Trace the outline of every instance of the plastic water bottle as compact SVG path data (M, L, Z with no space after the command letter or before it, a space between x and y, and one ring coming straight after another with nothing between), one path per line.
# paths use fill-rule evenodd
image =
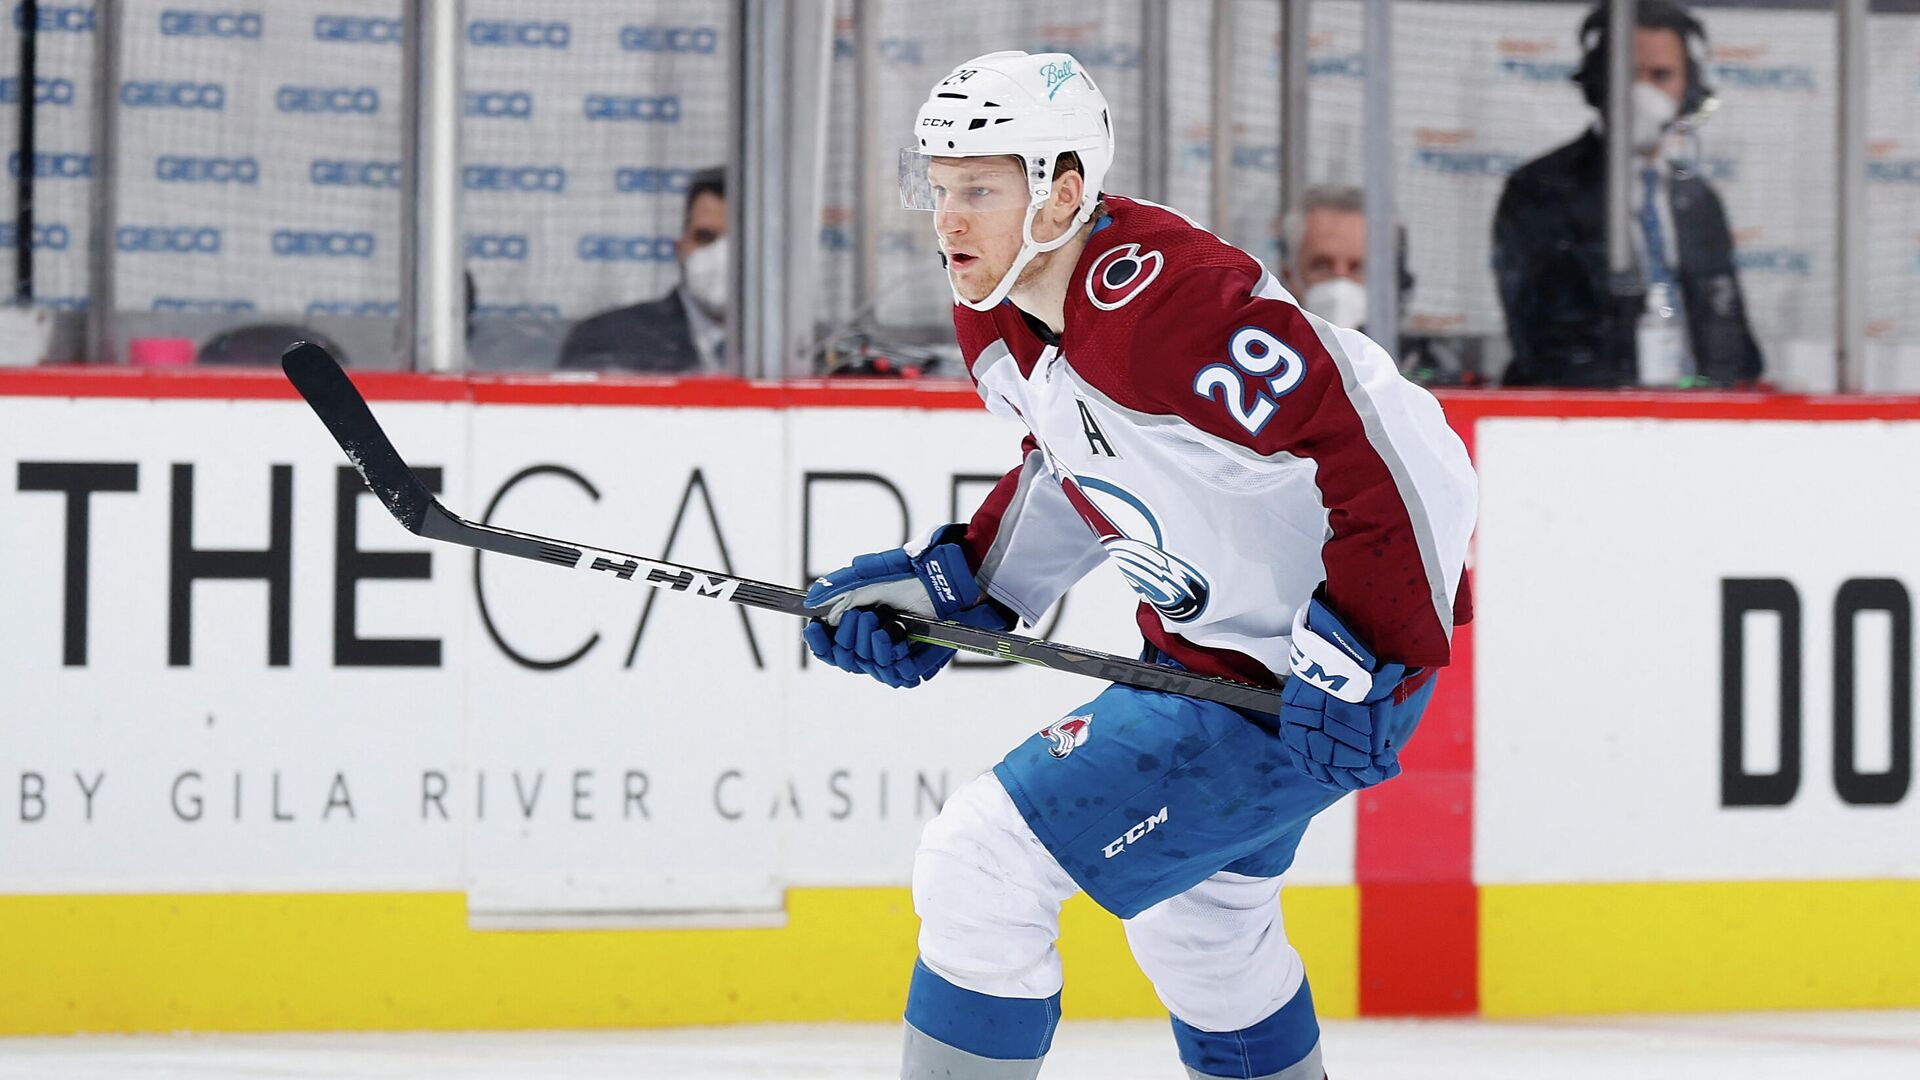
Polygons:
M1685 320L1677 305L1677 296L1673 285L1668 282L1653 282L1648 285L1645 309L1638 322L1636 340L1639 384L1651 387L1676 387L1682 385L1688 373L1688 355Z

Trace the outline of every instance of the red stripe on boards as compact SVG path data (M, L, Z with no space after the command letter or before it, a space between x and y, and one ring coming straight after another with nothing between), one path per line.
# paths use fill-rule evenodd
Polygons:
M1473 628L1471 624L1453 629L1450 664L1436 674L1434 691L1417 731L1401 756L1402 776L1358 794L1355 872L1360 892L1359 1005L1361 1015L1438 1015L1472 1013L1478 1008L1478 893L1473 879L1474 765L1473 673ZM1449 409L1450 421L1472 454L1474 419Z
M1477 1011L1478 927L1478 889L1472 882L1432 882L1403 884L1375 883L1360 886L1360 920L1361 924L1359 1010L1362 1016L1471 1014Z

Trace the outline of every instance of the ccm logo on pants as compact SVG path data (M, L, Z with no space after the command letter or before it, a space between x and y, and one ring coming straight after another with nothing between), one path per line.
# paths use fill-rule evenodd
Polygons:
M1124 834L1108 844L1103 850L1105 858L1113 858L1154 830L1157 825L1166 823L1169 816L1168 806L1163 806L1158 812L1130 828Z

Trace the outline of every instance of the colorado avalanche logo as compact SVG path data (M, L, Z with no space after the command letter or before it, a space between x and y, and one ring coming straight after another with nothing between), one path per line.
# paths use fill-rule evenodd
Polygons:
M1143 500L1115 484L1098 478L1065 476L1061 481L1069 501L1098 537L1108 556L1144 600L1172 622L1187 623L1201 615L1207 607L1211 588L1205 576L1190 562L1166 550L1157 518Z
M1113 310L1125 305L1147 288L1157 277L1165 261L1159 251L1141 252L1137 243L1126 243L1103 253L1094 261L1085 280L1085 289L1090 302L1101 310Z
M1066 717L1043 729L1039 734L1050 739L1053 744L1047 751L1054 759L1063 759L1070 755L1075 748L1084 744L1089 736L1092 713Z

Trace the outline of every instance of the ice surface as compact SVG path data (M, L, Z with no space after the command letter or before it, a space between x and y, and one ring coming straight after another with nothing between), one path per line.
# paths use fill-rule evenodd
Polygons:
M898 1030L892 1025L858 1024L632 1031L164 1036L0 1039L0 1077L9 1080L318 1080L322 1078L408 1078L414 1080L601 1080L644 1078L683 1080L833 1080L895 1077ZM1804 1080L1811 1075L1864 1080L1914 1080L1920 1076L1920 1011L1593 1018L1520 1022L1367 1020L1327 1022L1324 1051L1332 1080ZM1170 1034L1163 1022L1069 1022L1061 1027L1043 1080L1181 1080Z

